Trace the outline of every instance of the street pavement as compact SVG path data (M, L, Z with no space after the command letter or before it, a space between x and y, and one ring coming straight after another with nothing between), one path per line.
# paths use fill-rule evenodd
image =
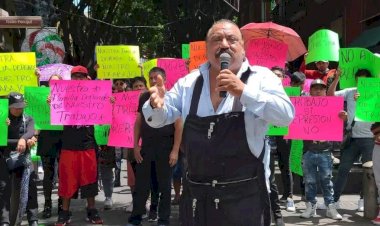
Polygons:
M355 210L357 207L358 195L343 195L341 198L341 205L344 209L338 210L343 217L343 221L336 221L325 217L325 210L317 210L317 217L310 219L301 219L299 216L305 208L305 204L299 196L295 196L296 209L297 209L295 213L291 213L284 210L282 211L286 225L286 226L297 225L319 225L338 226L343 225L362 226L373 225L370 220L363 217L363 213L358 212ZM104 210L103 207L104 196L102 190L96 198L96 206L100 209L100 214L104 220L104 225L126 225L129 214L124 209L131 203L132 199L130 191L127 185L125 161L123 163L124 168L122 171L122 187L116 188L115 187L113 196L114 206L113 210ZM71 206L71 210L73 214L71 226L83 226L92 225L85 222L85 200L72 200ZM53 198L53 216L49 219L39 219L39 225L49 226L54 224L57 218L56 210L57 190L55 188ZM178 206L172 206L171 225L179 225L178 218ZM43 209L44 201L41 182L38 189L38 196L40 217ZM142 226L147 226L156 225L156 224L144 221ZM24 220L22 225L29 225ZM320 197L317 199L321 202L323 198ZM38 174L41 179L43 174Z

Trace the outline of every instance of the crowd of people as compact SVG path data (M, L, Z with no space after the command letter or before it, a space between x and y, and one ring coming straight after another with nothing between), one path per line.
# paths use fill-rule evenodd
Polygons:
M170 91L165 88L166 73L164 69L156 66L149 71L149 89L143 75L130 79L113 79L113 92L117 93L132 90L141 90L134 129L134 148L115 147L96 144L93 126L64 126L62 131L35 130L33 118L24 113L26 103L21 93L13 92L8 94L9 106L8 134L8 145L0 148L0 225L19 225L26 209L29 225L38 225L37 191L35 170L30 170L29 179L25 180L27 169L33 168L30 163L30 149L37 144L37 153L41 158L44 174L43 183L44 207L42 218L52 218L52 192L58 176L58 214L56 225L67 225L71 222L70 201L78 196L79 189L81 197L87 199L87 221L93 224L105 224L95 205L95 199L101 186L104 192L104 209L113 209L112 195L114 187L121 186L121 163L123 158L127 159L128 185L131 191L133 201L126 209L131 212L127 226L140 225L144 218L159 225L170 225L171 205L180 205L180 225L194 226L270 225L272 216L276 226L285 225L280 206L285 203L286 211L295 212L293 175L290 169L291 141L281 136L266 136L268 125L288 126L295 116L295 110L282 85L282 79L291 79L290 86L301 88L301 96L321 97L326 96L343 96L347 107L338 113L339 118L345 122L345 133L351 135L343 144L340 153L340 162L337 175L333 178L333 141L304 140L302 160L303 177L300 185L305 208L300 217L306 219L316 215L316 209L326 209L326 217L341 221L340 199L353 163L360 158L363 164L373 165L377 185L380 189L380 164L375 161L379 157L380 123L355 121L356 100L361 97L356 88L337 90L341 73L339 69L329 69L329 62L325 59L315 62L316 70L306 70L303 65L299 70L291 72L288 68L274 67L270 69L257 66L251 66L246 58L243 39L238 26L229 20L220 20L213 24L206 36L207 62L178 81ZM87 68L75 65L71 71L71 80L91 80ZM276 157L280 168L283 193L280 199L274 173ZM226 52L231 58L227 69L221 68L220 56ZM358 69L354 78L375 76L365 69ZM322 189L324 203L319 205L316 200L318 183ZM309 92L303 91L306 79L312 79ZM357 211L363 211L363 198L360 193ZM26 200L19 192L27 186L28 195ZM49 81L63 79L57 74L50 77ZM380 225L380 214L372 223ZM174 186L175 198L171 199L171 187ZM50 105L50 96L45 103ZM21 158L22 164L15 166ZM220 94L227 91L226 97Z

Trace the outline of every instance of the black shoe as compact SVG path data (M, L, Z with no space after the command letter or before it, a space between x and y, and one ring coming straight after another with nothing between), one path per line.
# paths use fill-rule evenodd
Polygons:
M115 181L114 183L114 187L121 187L121 185L120 181Z
M43 218L45 218L46 219L51 217L52 213L51 206L45 206L43 212L43 216L42 214Z
M283 219L284 218L276 218L275 221L275 226L285 226Z
M86 221L87 221L93 224L103 224L103 221L101 217L100 217L97 209L87 209L87 216Z
M150 211L149 214L148 218L148 222L156 222L158 219L157 212L153 211Z
M30 221L29 224L29 226L38 226L38 221Z
M56 221L55 226L64 226L70 223L71 219L71 215L70 211L61 210L59 213L57 223Z

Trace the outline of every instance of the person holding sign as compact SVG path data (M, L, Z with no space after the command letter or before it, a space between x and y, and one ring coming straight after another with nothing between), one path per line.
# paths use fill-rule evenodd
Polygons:
M102 224L103 222L95 206L95 197L98 193L97 176L97 161L95 148L96 144L94 136L94 126L64 126L62 137L62 149L60 154L59 169L59 181L58 194L62 199L62 211L59 212L58 219L55 225L58 226L63 226L70 223L71 213L69 210L70 206L70 201L75 195L80 188L81 190L81 197L87 199L87 211L86 220L93 224ZM74 66L71 71L71 80L90 80L87 68L80 66Z
M317 194L317 188L318 180L322 188L325 204L327 208L326 213L327 217L337 220L342 220L342 216L337 211L333 196L334 193L332 180L332 161L331 152L333 147L332 142L326 141L304 140L304 151L302 165L303 173L304 173L303 177L305 185L306 205L306 210L301 214L301 218L308 218L316 216L317 200L316 198ZM310 96L326 96L327 86L324 81L320 79L316 79L311 83L310 92ZM339 113L339 117L343 120L347 120L347 113L343 111Z
M244 43L239 27L232 21L222 19L214 23L207 33L206 40L207 62L201 65L199 69L180 79L169 92L166 92L162 77L158 76L156 86L150 88L151 97L143 106L144 117L149 125L155 128L159 128L172 123L180 117L184 120L184 128L182 140L187 166L186 179L184 183L183 201L180 206L180 220L183 225L270 225L270 207L264 165L270 165L267 161L263 162L265 153L264 144L265 136L269 123L278 126L287 126L294 119L294 108L285 92L279 79L267 68L255 66L250 66L245 56ZM225 57L226 61L220 59L222 54L229 57ZM221 95L220 91L225 91L227 95Z
M21 93L11 92L8 97L9 105L8 134L8 138L7 147L0 147L0 207L0 222L2 226L19 224L21 221L20 216L24 216L23 212L19 214L20 208L23 204L27 206L27 213L29 225L36 226L38 225L38 209L36 179L35 171L32 172L29 177L29 183L25 185L21 184L25 173L24 168L31 167L23 164L14 168L9 168L7 161L11 161L10 157L11 155L15 156L16 153L21 154L16 158L22 158L23 155L31 164L30 155L24 155L30 152L30 150L27 145L27 141L33 137L35 131L34 128L34 119L24 113L25 104L24 97ZM21 190L23 190L23 186L28 186L28 196L27 203L22 202L27 201L21 199Z
M373 153L373 170L377 188L378 194L378 204L380 207L380 122L376 122L371 126L371 130L374 136L375 144L374 150ZM371 221L376 225L380 225L380 210L379 208L379 212L376 218Z
M357 87L344 89L339 91L335 91L340 78L340 73L337 73L327 93L330 96L343 96L345 101L347 102L347 109L349 118L347 122L346 132L346 136L349 135L342 144L341 157L337 176L334 185L334 201L338 202L345 186L350 170L354 162L361 156L361 160L364 166L368 165L371 166L372 162L372 156L374 145L373 135L370 129L372 124L369 122L355 121L356 100L361 97L356 88ZM359 69L355 74L356 83L359 77L371 77L371 73L366 69ZM364 211L364 203L362 195L361 193L358 203L358 211Z
M182 133L182 122L179 118L173 123L160 128L152 128L146 122L142 110L143 105L149 98L149 92L140 94L138 111L134 129L134 154L136 162L136 184L133 196L133 210L129 220L129 225L140 225L145 210L145 206L150 190L152 190L152 201L148 221L158 221L158 225L169 225L171 206L171 182L173 166L177 163ZM165 79L166 75L165 71L159 67L154 67L149 72L149 81L151 85L156 85L159 76ZM160 196L157 204L154 196L156 191L155 185L158 185L158 193ZM158 220L157 217L157 206L158 208ZM141 147L139 143L141 137Z
M304 64L300 66L300 71L304 73L308 79L322 79L327 85L328 81L328 78L330 78L334 76L336 72L336 70L334 69L330 69L328 68L329 64L329 61L325 60L320 60L315 62L315 67L316 65L317 70L306 70L306 66Z

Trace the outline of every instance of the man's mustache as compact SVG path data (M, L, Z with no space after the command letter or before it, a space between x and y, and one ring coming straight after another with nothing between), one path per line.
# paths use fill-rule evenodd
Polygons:
M216 58L219 58L222 53L228 53L231 57L233 55L232 51L229 49L219 49L215 54Z

